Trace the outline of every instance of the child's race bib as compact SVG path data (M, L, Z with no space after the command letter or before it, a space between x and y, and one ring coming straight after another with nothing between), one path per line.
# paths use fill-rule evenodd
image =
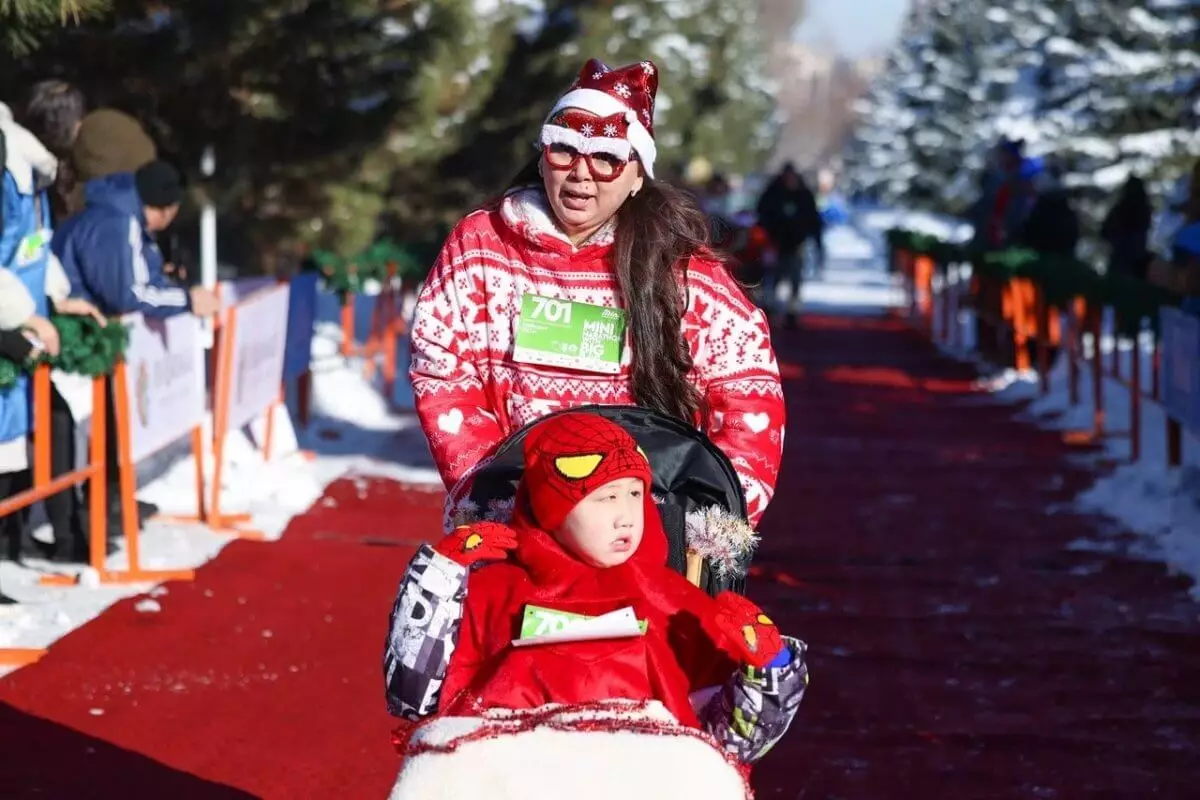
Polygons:
M584 615L526 604L519 638L513 641L514 646L526 646L534 644L574 641L584 641L609 638L621 638L644 635L648 627L647 621L637 619L632 609L628 607L597 617Z
M626 313L619 309L544 297L528 293L523 296L517 327L513 358L518 362L609 374L619 374L625 339Z

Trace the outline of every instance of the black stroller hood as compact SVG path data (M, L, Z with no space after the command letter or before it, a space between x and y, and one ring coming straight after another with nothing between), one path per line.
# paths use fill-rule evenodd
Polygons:
M510 435L487 462L468 478L469 488L464 497L471 507L482 511L511 503L524 469L524 439L533 427L551 417L566 413L586 412L602 416L622 426L635 438L649 458L654 478L653 492L662 516L669 543L671 567L683 573L686 559L685 516L691 512L716 507L743 521L747 515L746 501L736 473L729 459L701 432L683 422L655 411L633 406L611 406L589 405L562 410L537 420ZM741 589L741 580L719 580L706 569L701 585L713 593L725 588Z

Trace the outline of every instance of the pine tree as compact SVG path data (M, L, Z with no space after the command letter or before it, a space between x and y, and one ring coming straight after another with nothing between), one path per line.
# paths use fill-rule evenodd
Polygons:
M847 147L844 164L852 192L864 194L887 203L907 202L918 206L931 204L936 196L936 188L928 184L927 155L931 143L920 134L933 105L928 93L931 88L931 69L925 58L931 39L925 8L917 7L910 13L878 79L864 100L857 104L860 121Z
M1196 122L1200 112L1200 56L1195 49L1200 3L1176 0L1130 3L1123 0L1017 0L1001 5L979 0L934 0L915 10L883 73L861 107L863 118L847 148L846 163L854 187L875 190L888 201L958 212L972 192L966 177L978 174L986 154L1001 136L1025 139L1029 155L1044 156L1063 169L1086 221L1094 226L1118 185L1131 173L1151 179L1160 191L1200 154Z
M97 17L108 11L112 4L112 0L0 0L0 51L16 56L24 56L34 49L41 40L52 33L57 28Z
M767 37L758 24L759 0L619 0L610 6L585 10L577 58L594 54L616 64L633 63L650 57L660 67L660 84L655 121L660 164L669 172L672 165L677 169L698 156L705 158L717 170L738 172L760 167L773 146L777 129L771 85L766 76Z
M31 82L56 74L81 86L94 106L112 106L131 112L145 123L165 154L189 171L199 193L214 198L220 214L222 258L253 268L263 257L300 241L351 254L382 234L409 241L433 241L469 208L497 191L534 152L532 145L546 111L592 54L618 65L650 57L663 63L663 96L658 124L664 174L670 161L702 153L724 169L757 165L771 144L771 101L760 83L763 48L751 22L757 0L614 0L602 4L568 0L508 4L491 0L158 0L115 0L111 14L70 33L48 35L31 58L0 58L0 97L19 99ZM217 150L217 175L205 182L196 174L201 155L210 144Z

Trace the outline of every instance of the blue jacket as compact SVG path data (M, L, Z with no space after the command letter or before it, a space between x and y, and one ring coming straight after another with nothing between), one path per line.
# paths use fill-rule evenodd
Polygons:
M86 206L82 212L66 221L54 235L52 247L71 283L72 295L92 301L106 316L140 312L149 317L164 318L188 311L191 305L187 290L169 284L163 273L163 258L154 240L146 230L142 203L137 193L132 173L119 173L89 181L85 187Z
M32 175L27 181L23 175L19 181L10 170L2 172L2 186L0 200L3 204L3 229L0 233L0 269L6 269L17 275L34 300L36 315L46 316L48 307L45 291L45 280L49 250L49 218L39 219L39 209L49 209L44 196L40 196L33 184ZM31 428L31 412L27 376L21 373L15 385L0 391L0 442L6 442L26 436Z

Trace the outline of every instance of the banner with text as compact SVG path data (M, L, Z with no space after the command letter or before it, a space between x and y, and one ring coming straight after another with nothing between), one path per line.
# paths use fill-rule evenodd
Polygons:
M188 313L162 320L144 318L139 313L123 317L122 321L129 327L130 337L125 359L132 457L135 463L186 435L204 421L206 396L204 351L199 320Z
M234 430L247 424L279 400L283 376L285 345L287 335L289 300L289 286L276 284L251 296L231 310L235 320L235 334L233 338L229 376L231 383L228 400L227 430Z

